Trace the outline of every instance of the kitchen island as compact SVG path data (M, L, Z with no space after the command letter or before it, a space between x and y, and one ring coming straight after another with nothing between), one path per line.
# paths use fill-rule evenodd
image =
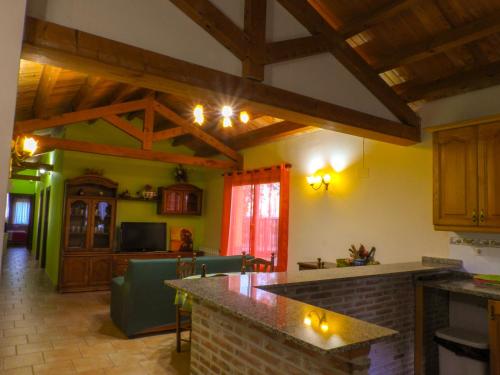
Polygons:
M415 281L419 276L443 272L461 266L455 262L434 262L427 259L425 263L419 262L295 272L249 274L193 280L177 280L165 281L167 285L189 293L193 296L193 320L191 354L191 374L284 374L362 374L370 372L376 374L408 374L413 372L413 347L415 327Z

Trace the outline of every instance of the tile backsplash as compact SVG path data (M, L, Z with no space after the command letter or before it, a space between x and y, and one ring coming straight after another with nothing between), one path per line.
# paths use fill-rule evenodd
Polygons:
M450 258L462 260L466 271L472 273L500 274L500 234L468 233L450 233Z

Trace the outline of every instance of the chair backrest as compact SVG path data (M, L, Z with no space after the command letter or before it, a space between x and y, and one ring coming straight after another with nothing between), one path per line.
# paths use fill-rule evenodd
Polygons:
M275 255L273 252L271 255L271 259L272 260L268 261L264 259L260 258L247 259L246 252L242 252L242 273L245 273L249 268L253 272L274 272Z
M191 276L195 274L196 260L196 258L197 257L193 256L191 261L181 261L181 258L182 257L178 256L176 266L176 275L177 279L182 279Z

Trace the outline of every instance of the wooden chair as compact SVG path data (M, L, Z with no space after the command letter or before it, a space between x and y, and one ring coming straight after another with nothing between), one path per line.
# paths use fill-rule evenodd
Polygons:
M181 341L191 342L191 309L187 310L182 307L179 302L176 306L176 348L177 352L181 352ZM191 261L181 261L181 257L178 255L176 266L176 277L180 279L191 276L195 274L196 258L194 255ZM189 331L189 340L185 340L181 338L181 333L184 331ZM188 317L187 321L183 321L183 317Z
M241 274L245 274L248 268L250 268L251 272L274 272L275 255L273 252L271 255L271 259L270 261L260 258L246 259L246 252L242 252L242 265Z

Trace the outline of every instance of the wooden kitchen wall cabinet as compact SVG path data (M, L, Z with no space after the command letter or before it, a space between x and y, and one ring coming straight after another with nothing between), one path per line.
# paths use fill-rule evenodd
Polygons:
M450 128L433 130L434 187L434 225L437 230L456 231L491 232L500 232L500 120L495 122L464 126L457 125Z
M201 215L202 207L202 201L203 191L194 185L186 184L177 184L166 187L160 187L158 193L159 197L158 208L158 213L162 215Z
M500 301L493 300L489 300L488 306L490 315L489 320L490 356L490 371L491 375L500 375Z

